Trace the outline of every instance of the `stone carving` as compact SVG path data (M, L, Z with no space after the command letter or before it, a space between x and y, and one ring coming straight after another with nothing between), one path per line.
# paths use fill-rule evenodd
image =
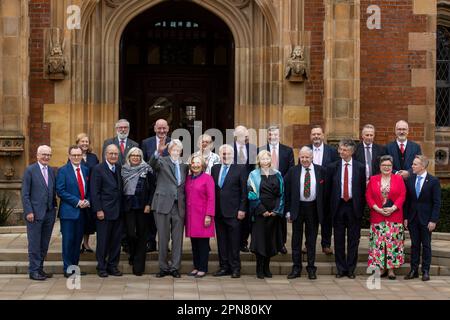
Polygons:
M250 2L250 0L229 0L231 3L240 9L241 9L248 6Z
M14 176L15 170L13 163L13 158L18 157L22 155L24 151L24 143L25 137L18 135L16 136L0 136L0 158L6 158L6 162L7 163L3 162L4 168L3 172L4 176L7 180L11 180Z
M303 82L307 77L307 64L305 60L304 51L304 46L295 46L290 56L287 61L286 65L285 74L285 78L292 82Z
M60 38L60 29L56 28L49 29L48 44L48 53L46 57L46 72L48 79L56 80L60 80L64 79L67 73L66 68L66 60L64 54L64 43L65 42L61 43Z
M105 0L106 5L112 8L115 8L121 5L124 1L125 0Z

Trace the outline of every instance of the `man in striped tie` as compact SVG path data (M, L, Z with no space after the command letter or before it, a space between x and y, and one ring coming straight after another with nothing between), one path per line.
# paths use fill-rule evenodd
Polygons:
M305 145L299 152L299 164L291 168L285 176L285 211L288 222L292 223L292 255L293 265L291 273L288 275L288 279L293 279L301 276L302 264L302 252L301 248L303 232L303 227L305 224L305 230L307 250L307 268L308 278L312 280L316 279L315 256L319 222L323 220L324 189L326 174L326 170L321 166L313 164L313 150Z

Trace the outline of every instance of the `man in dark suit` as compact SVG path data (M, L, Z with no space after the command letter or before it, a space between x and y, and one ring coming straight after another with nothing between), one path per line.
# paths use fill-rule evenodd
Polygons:
M288 171L284 178L285 184L285 210L288 221L292 223L292 253L293 267L291 273L286 277L289 279L300 277L302 266L302 252L301 248L303 233L303 224L305 224L305 230L308 262L307 266L308 278L312 280L317 278L316 273L315 261L316 243L318 232L318 227L323 218L324 196L324 190L326 175L326 170L322 167L312 163L313 156L311 148L305 146L299 150L299 164Z
M220 276L231 275L232 278L239 278L241 265L240 260L241 227L240 224L247 212L247 192L245 175L245 169L243 165L233 164L233 147L229 145L222 145L219 149L219 154L222 164L217 164L212 167L211 174L215 183L215 188L216 210L215 221L219 258L220 269L213 276Z
M366 186L365 171L365 165L351 158L355 148L355 143L350 139L342 139L339 144L339 154L341 159L329 165L328 169L329 181L327 193L330 194L330 210L332 217L334 232L335 258L337 270L336 278L340 278L346 275L350 278L354 280L358 256L358 249L360 238L361 223L365 202L365 190ZM346 247L346 232L347 234L347 250Z
M68 155L69 157L69 162L58 170L58 174L56 180L56 190L58 195L61 200L60 204L59 213L62 237L62 249L64 276L68 277L72 274L67 272L68 267L73 265L78 266L80 255L80 246L83 238L85 218L86 213L84 212L90 205L89 200L88 185L89 169L81 164L83 153L79 146L74 145L69 147ZM87 274L83 272L82 275Z
M167 148L161 148L172 141L168 136L169 128L167 121L164 119L160 119L155 122L154 130L155 136L150 137L143 140L141 144L144 157L144 161L148 162L157 149L161 149L163 153L159 156L169 156ZM156 238L157 230L154 217L154 211L152 210L150 214L150 224L148 241L147 246L147 252L157 251L157 245ZM156 181L156 177L154 177L153 181ZM152 187L156 188L156 185Z
M255 166L257 153L257 149L256 145L251 144L247 141L249 141L249 133L247 128L240 125L235 128L234 133L234 164L244 165L246 174L245 179L247 180L248 176ZM250 234L251 230L251 222L248 214L241 222L241 239L240 250L243 252L249 252L248 245L248 238ZM248 209L245 211L248 212Z
M386 152L393 157L394 161L393 166L393 172L401 175L405 180L411 173L411 167L414 159L416 155L422 154L420 145L410 140L407 140L409 130L409 126L407 122L403 120L401 120L396 123L395 128L396 140L391 142L386 145Z
M102 152L104 158L105 156L105 150L107 146L112 144L116 145L119 150L119 164L122 165L125 163L125 158L129 151L133 147L139 147L139 144L131 139L128 138L130 127L130 123L125 119L120 119L115 123L116 132L117 136L113 138L107 139L104 142Z
M418 277L418 272L420 260L420 253L422 249L422 280L427 281L431 279L429 274L432 256L431 245L431 241L432 233L435 228L439 218L441 202L441 188L439 180L435 177L427 172L428 160L424 155L417 155L413 161L412 168L412 174L406 183L407 189L407 193L406 218L404 222L405 228L409 229L411 240L411 270L405 277L406 280Z
M312 144L308 146L313 150L313 163L321 166L325 169L330 164L338 160L339 158L338 154L335 148L331 146L324 143L324 137L325 139L323 128L318 125L314 125L311 130L310 137ZM331 248L332 226L331 215L327 209L325 209L323 219L321 225L321 240L322 252L328 255L334 254Z
M121 167L118 161L120 151L115 144L111 144L105 148L105 161L94 167L90 183L91 205L93 210L96 214L97 220L96 228L97 232L97 246L96 250L97 266L97 274L101 277L108 277L108 275L121 276L122 272L118 269L118 265L120 258L120 242L122 237L123 219L121 215L122 184L121 173Z
M375 136L375 127L370 124L366 124L363 128L361 133L363 141L358 144L355 152L353 158L358 161L364 164L366 169L366 181L369 181L370 176L375 175L380 173L380 169L379 162L380 157L386 154L384 146L373 143Z
M21 190L24 218L26 221L28 244L29 270L29 278L35 280L44 280L53 276L47 273L43 269L43 264L47 253L56 216L56 205L55 174L48 164L52 153L50 146L43 145L38 147L37 152L37 162L27 167L24 173Z
M181 162L180 158L183 148L181 141L177 139L173 139L168 146L160 145L151 158L149 163L156 173L157 178L156 189L153 198L151 207L155 210L155 220L158 232L159 252L159 266L160 270L155 277L163 277L170 274L175 278L181 278L179 271L181 264L185 210L185 184L188 171L188 165ZM169 240L172 240L172 256L170 262L168 255ZM160 156L165 148L168 148L169 156L165 157Z
M268 142L266 145L259 148L259 151L266 150L271 153L272 160L272 164L275 169L279 170L282 176L284 177L290 168L294 166L294 156L293 149L287 146L280 143L279 126L270 126L267 130L267 138ZM281 221L282 231L283 245L280 251L282 254L286 254L287 250L285 244L287 240L287 221L284 217L280 217Z

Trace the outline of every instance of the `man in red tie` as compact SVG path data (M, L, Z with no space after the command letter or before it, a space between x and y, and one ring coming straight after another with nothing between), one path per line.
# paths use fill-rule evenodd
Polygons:
M80 248L84 232L83 232L85 212L81 212L90 206L88 182L89 173L89 169L81 165L82 155L82 151L79 146L74 145L69 147L68 155L70 161L64 166L59 169L56 181L56 190L57 194L61 200L60 204L59 215L61 227L62 239L62 252L64 268L64 276L68 277L75 271L69 266L77 266L79 262L80 252ZM84 271L81 275L85 275Z
M122 166L125 162L125 159L128 152L132 147L139 147L138 143L128 137L130 129L130 123L125 119L121 119L116 122L115 127L117 136L113 138L107 139L104 142L103 146L103 150L102 154L104 159L104 155L106 147L111 144L115 144L118 148L120 152L119 155L119 162Z
M330 210L332 217L334 232L335 260L337 271L336 277L340 278L344 276L354 279L357 262L360 237L361 220L362 220L365 202L365 190L366 186L365 169L365 165L351 158L355 149L355 144L353 140L349 139L342 139L339 144L339 154L341 159L329 165L328 169L330 182L327 186L328 191L325 193L330 195Z

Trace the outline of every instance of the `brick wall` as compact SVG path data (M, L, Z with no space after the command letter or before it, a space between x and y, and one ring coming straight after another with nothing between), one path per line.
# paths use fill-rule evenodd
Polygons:
M426 32L426 15L413 15L413 0L361 0L361 70L360 111L361 118L360 123L361 127L368 122L376 126L376 139L377 143L385 143L394 139L394 126L397 120L408 118L408 105L426 105L426 88L413 88L411 84L411 68L426 68L426 51L408 51L408 32ZM381 10L381 30L369 30L365 24L369 15L366 13L367 7L372 4L377 4ZM424 141L424 124L410 123L410 139L418 141Z
M323 25L325 17L325 8L323 0L307 0L304 7L305 31L311 32L310 63L310 70L309 79L305 82L306 105L310 107L310 121L311 125L295 125L293 128L293 145L296 147L310 143L310 129L312 125L323 124L323 101L324 91L323 68L324 54L323 29Z
M44 79L43 68L44 56L44 29L50 27L51 11L51 0L30 0L29 4L30 26L29 54L30 58L30 86L29 90L30 96L30 113L28 121L29 122L30 152L29 162L34 161L37 147L42 144L50 144L50 124L43 123L43 104L54 103L54 86L52 82Z

